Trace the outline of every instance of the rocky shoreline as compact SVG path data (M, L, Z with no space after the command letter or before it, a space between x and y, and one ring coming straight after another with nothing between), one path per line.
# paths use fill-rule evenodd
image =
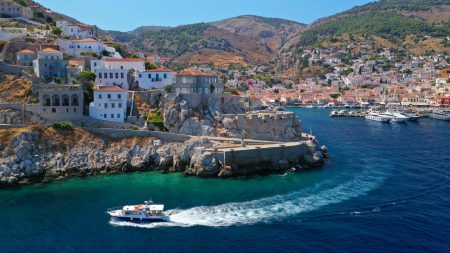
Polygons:
M117 139L113 139L91 133L79 128L71 130L56 130L50 127L40 126L32 126L25 128L0 130L0 188L11 187L40 182L45 183L76 176L85 176L142 171L181 172L188 176L211 177L232 177L299 169L319 165L324 161L325 150L312 152L295 161L276 161L271 164L257 164L245 167L225 166L220 164L219 160L208 152L198 152L198 147L211 146L211 141L206 137L193 137L184 142L172 142L164 143L159 139L152 137L143 138L139 137Z

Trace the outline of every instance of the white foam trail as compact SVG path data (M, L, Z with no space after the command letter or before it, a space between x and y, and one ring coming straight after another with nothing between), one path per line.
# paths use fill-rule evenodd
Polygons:
M215 206L202 206L181 210L174 209L169 211L171 222L147 224L137 224L126 222L111 221L110 223L114 225L143 227L150 228L164 226L207 226L216 227L223 226L244 225L268 222L299 214L305 212L312 211L324 206L337 203L366 194L377 187L384 179L386 176L373 170L368 172L364 172L350 180L339 185L331 186L328 183L307 189L287 194L264 198L246 202L236 202L223 204Z

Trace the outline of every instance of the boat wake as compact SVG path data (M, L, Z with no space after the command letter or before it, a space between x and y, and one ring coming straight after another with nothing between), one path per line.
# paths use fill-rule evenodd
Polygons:
M199 226L220 227L242 225L249 225L259 223L268 223L283 219L287 217L314 210L327 205L334 204L353 198L365 195L370 191L378 187L388 175L374 170L366 170L344 182L335 182L338 180L329 180L310 188L286 194L280 195L244 202L235 202L222 204L214 206L202 206L185 209L174 209L166 212L170 217L170 222L159 223L141 224L119 221L110 221L111 225L124 226L131 226L147 228L178 226L182 227Z

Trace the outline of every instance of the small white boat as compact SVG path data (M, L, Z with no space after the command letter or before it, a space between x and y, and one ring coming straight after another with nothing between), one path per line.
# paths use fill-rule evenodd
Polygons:
M380 122L389 123L391 119L391 117L374 112L369 112L366 116L365 118L368 120L376 121Z
M126 205L121 207L109 208L106 212L113 218L125 221L136 222L166 222L170 220L169 216L164 215L163 210L164 212L164 205L160 204L155 204L151 201L145 201L144 204L132 205Z

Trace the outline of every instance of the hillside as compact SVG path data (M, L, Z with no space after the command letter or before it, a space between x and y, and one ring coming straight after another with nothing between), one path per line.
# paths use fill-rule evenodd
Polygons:
M450 32L450 0L382 0L382 1L371 3L361 6L355 7L349 10L333 16L319 20L309 26L299 37L299 45L304 46L312 45L323 40L325 38L341 34L362 35L369 35L378 36L388 40L394 43L402 43L408 35L414 35L418 37L429 36L437 38L445 38Z
M376 48L383 48L404 49L411 54L416 55L439 53L450 54L450 49L447 37L450 33L450 0L383 0L356 7L329 17L320 19L308 26L284 46L276 61L277 71L292 77L298 75L301 64L301 55L299 54L303 49L317 47L333 48L346 51L349 44L366 44Z
M171 58L176 62L212 63L221 66L233 64L248 65L246 64L266 63L275 58L279 49L284 46L286 42L298 34L305 26L295 22L281 19L260 17L256 16L242 16L211 23L202 23L180 26L171 28L165 27L141 27L133 31L127 33L108 31L102 31L100 34L125 43L133 49L137 51L152 51Z

